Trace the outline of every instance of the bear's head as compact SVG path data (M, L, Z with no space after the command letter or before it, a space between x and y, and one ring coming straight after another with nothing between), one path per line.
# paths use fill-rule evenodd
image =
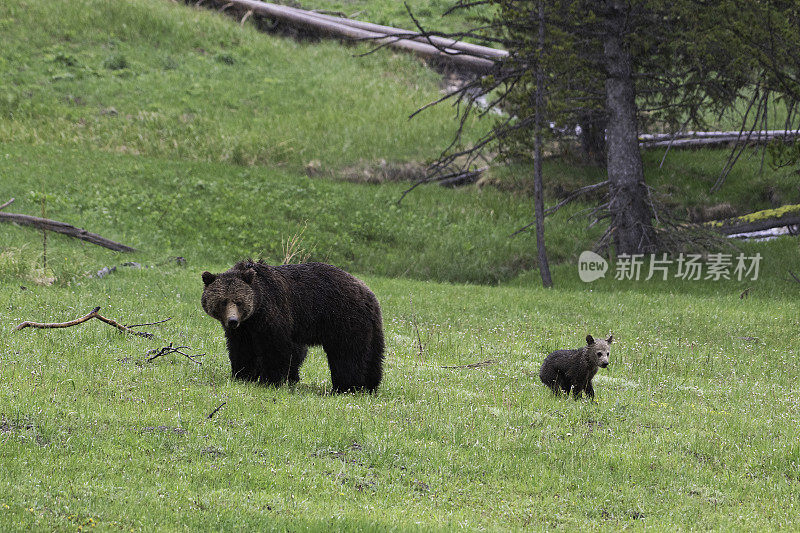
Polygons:
M202 306L207 314L220 321L226 330L236 329L245 321L251 317L256 307L256 293L252 286L256 272L252 269L238 271L230 271L220 274L213 274L207 271L201 275L205 286L202 298Z
M613 341L613 335L604 340L595 340L591 335L587 335L586 339L587 343L587 348L589 352L596 360L598 367L606 368L609 364L609 354L610 350L609 346Z

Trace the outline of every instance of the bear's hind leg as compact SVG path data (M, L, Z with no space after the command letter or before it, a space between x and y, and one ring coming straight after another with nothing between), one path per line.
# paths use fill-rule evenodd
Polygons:
M384 346L384 341L382 331L378 330L373 336L372 342L365 359L365 381L364 388L370 392L374 392L378 387L382 379L382 370Z
M323 348L327 356L331 375L333 393L354 392L365 388L366 381L365 368L364 362L365 358L362 352L358 350L358 345L344 346L324 344Z
M557 375L557 385L553 390L558 393L558 389L559 387L568 397L572 388L573 390L573 384L571 379L563 372L559 371Z

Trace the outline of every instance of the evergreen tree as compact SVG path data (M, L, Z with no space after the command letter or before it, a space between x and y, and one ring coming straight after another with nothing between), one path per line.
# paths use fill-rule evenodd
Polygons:
M605 239L613 244L617 254L646 253L660 248L649 191L644 179L638 136L640 126L675 132L704 126L704 117L729 109L748 95L759 104L751 118L764 119L766 94L779 94L788 101L797 102L800 96L798 80L798 2L731 0L674 0L670 2L648 0L488 0L497 7L496 16L470 35L509 50L509 57L497 65L493 73L464 87L456 96L469 102L476 89L498 95L493 104L504 106L509 115L473 147L449 150L439 161L441 169L458 161L472 162L481 148L498 141L502 154L515 157L531 152L541 122L555 124L550 136L569 134L579 127L584 145L604 152L608 178L607 214L609 224ZM539 9L544 13L545 39L539 43ZM457 7L466 8L483 2L460 2ZM469 105L461 116L465 122L472 109ZM797 108L789 103L790 117Z

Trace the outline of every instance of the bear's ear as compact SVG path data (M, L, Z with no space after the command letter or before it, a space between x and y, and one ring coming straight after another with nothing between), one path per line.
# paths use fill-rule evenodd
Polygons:
M591 335L587 335L586 339L587 343L588 347L589 346L593 345L595 341Z
M207 271L206 271L202 273L202 277L203 281L206 286L211 284L212 282L216 280L217 276Z
M242 279L249 285L253 283L254 277L256 273L254 269L250 268L251 269L245 270L242 274Z
M613 342L613 335L610 335L606 340L607 343L610 344Z

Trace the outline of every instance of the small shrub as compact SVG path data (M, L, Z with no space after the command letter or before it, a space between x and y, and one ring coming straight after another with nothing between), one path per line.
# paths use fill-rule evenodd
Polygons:
M107 57L103 63L103 67L108 70L116 71L125 69L130 68L130 64L126 57L122 54L117 53Z

